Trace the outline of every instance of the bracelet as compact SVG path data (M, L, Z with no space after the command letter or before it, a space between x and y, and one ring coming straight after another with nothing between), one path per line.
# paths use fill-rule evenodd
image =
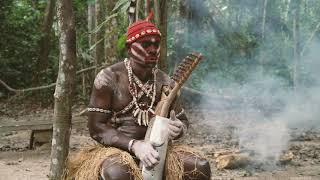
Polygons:
M107 110L99 108L87 108L88 112L99 112L107 114L113 113L109 110Z
M129 142L128 147L128 151L131 152L133 144L134 144L135 140L136 139L131 139Z

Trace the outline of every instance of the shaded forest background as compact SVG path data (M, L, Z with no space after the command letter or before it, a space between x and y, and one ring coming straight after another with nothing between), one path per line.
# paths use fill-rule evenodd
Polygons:
M169 73L173 71L175 67L189 51L198 51L204 54L205 59L189 80L187 86L196 90L220 94L220 90L235 83L242 85L249 83L257 76L271 76L281 80L283 88L297 90L310 86L316 82L314 72L315 64L305 60L307 55L318 50L320 35L320 2L316 0L189 0L182 1L171 0L166 3L168 7L167 48L167 58L161 68ZM13 89L23 89L56 83L59 59L58 38L58 28L54 0L7 0L0 2L0 79ZM126 11L129 2L125 0L74 0L77 36L77 97L74 101L87 103L94 76L100 67L104 67L124 59L126 55L125 44L125 34L128 23ZM4 86L0 86L0 99L20 102L27 99L42 105L52 104L53 98L54 86L35 91L26 92L21 96L16 96ZM140 12L140 18L144 17L144 12Z

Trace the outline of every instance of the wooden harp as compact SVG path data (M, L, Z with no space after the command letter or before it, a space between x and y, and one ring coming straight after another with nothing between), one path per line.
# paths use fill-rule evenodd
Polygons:
M156 108L156 118L153 118L150 123L144 140L151 142L159 153L160 157L160 161L158 165L156 165L153 169L149 170L142 166L142 174L144 180L162 180L168 144L168 138L167 125L170 120L166 118L169 113L169 109L176 96L183 85L187 80L190 75L202 58L202 55L199 53L191 53L179 64L172 77L175 82L175 85L168 95L162 94L161 99Z

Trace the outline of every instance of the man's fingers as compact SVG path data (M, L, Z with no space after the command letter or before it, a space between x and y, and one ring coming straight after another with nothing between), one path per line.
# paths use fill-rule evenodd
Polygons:
M169 131L168 134L175 135L179 134L181 131Z
M175 115L175 111L173 110L171 110L170 113L170 118L171 120L175 120L176 119Z
M151 169L152 168L159 163L159 161L153 157L151 153L147 155L142 159L142 162L147 169Z
M180 127L184 124L180 121L169 121L168 124L173 126Z
M170 133L171 135L171 136L175 137L179 135L179 133L174 132Z
M172 131L176 133L179 133L181 130L181 128L175 126L169 125L169 132Z
M158 164L158 160L154 158L152 154L149 154L148 157L149 160L152 164L153 167L155 165Z
M154 165L155 162L153 161L157 161L158 158L159 160L159 154L151 144L150 145L149 149L150 148L148 151L149 153L148 152L147 157Z
M153 164L152 163L149 159L147 155L143 160L144 163L146 167L152 167Z
M169 134L169 138L172 139L173 139L179 135L179 133L177 133L170 131Z
M160 157L158 152L156 151L152 151L151 153L154 158L158 160L160 160Z

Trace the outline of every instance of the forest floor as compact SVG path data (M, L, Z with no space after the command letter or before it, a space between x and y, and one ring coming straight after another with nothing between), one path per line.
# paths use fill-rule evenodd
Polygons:
M241 168L217 170L214 155L216 151L235 148L238 144L237 139L233 134L232 128L227 128L224 130L215 131L213 127L201 122L199 116L194 112L189 114L191 125L187 134L182 141L187 144L200 150L207 156L210 161L212 172L212 180L229 180L233 179L258 180L263 179L270 180L274 179L285 180L320 180L320 129L309 130L302 133L296 134L290 139L288 150L293 151L294 157L291 162L284 165L277 165L270 168L265 168L256 164ZM23 131L0 133L0 180L37 180L48 179L50 164L50 143L36 146L34 150L28 150L30 130L23 130ZM35 119L47 116L52 117L53 109L46 109L24 105L9 106L8 104L0 103L0 123L8 120L13 122L28 119ZM72 130L70 149L72 153L80 149L80 148L93 142L89 136L86 127L77 127ZM74 108L79 110L85 107L78 107Z

